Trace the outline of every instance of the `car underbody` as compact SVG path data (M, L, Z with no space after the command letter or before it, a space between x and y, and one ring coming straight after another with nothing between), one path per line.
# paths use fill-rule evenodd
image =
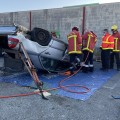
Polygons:
M19 43L22 42L30 58L36 69L45 70L51 72L56 72L65 71L69 68L70 64L69 62L69 58L67 54L67 43L66 43L59 39L52 36L49 31L45 30L41 28L33 28L32 32L23 27L19 26L0 26L0 45L3 49L7 49L7 52L6 53L11 57L14 59L15 59L14 54L9 52L8 51L9 50L19 51Z

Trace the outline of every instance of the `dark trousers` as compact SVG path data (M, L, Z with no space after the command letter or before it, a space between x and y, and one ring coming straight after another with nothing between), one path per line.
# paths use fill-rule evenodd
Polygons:
M93 65L93 53L90 52L86 50L84 50L83 53L84 54L83 61L85 61L85 65L88 65L90 62L90 65Z
M110 51L112 50L103 50L102 49L101 54L102 68L104 69L109 69L110 63Z
M73 72L76 68L76 63L78 62L77 59L77 57L80 61L81 59L81 54L69 54L70 58L70 64L71 62L70 71L72 72L73 74Z
M114 57L116 60L117 68L120 68L120 61L119 52L112 52L110 56L110 68L113 68L114 66Z

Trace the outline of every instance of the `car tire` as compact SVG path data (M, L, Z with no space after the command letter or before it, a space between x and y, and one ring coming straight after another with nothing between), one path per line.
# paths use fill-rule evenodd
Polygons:
M34 28L31 33L31 39L39 44L43 46L47 46L50 42L52 37L50 33L46 30L39 28Z

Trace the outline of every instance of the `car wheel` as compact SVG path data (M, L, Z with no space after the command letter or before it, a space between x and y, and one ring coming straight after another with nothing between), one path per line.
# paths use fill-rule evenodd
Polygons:
M47 46L51 40L52 37L50 33L46 30L39 28L34 28L32 31L31 38L32 40L43 46Z

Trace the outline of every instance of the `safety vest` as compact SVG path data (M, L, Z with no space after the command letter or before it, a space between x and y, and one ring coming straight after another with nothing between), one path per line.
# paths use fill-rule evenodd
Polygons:
M120 34L117 32L112 35L114 38L114 47L113 52L120 52Z
M81 47L80 47L82 44L82 40L79 32L77 31L73 31L67 36L68 42L68 54L81 54L82 52L81 51Z
M114 37L108 33L106 33L102 38L102 43L100 47L103 49L101 50L106 50L110 49L113 50L114 48Z
M82 36L83 40L83 51L86 50L92 53L93 53L95 45L97 40L97 36L94 34L90 32L87 32Z

